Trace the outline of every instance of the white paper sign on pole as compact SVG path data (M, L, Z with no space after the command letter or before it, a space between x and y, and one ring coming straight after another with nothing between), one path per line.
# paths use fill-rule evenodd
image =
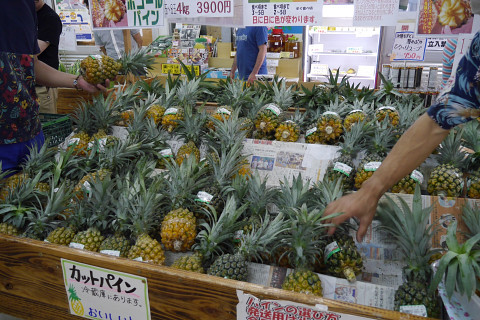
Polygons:
M313 306L287 301L277 300L262 300L250 294L247 294L240 290L237 290L237 295L239 299L239 303L237 305L237 320L251 320L274 319L292 319L313 320L317 319L340 320L358 320L365 319L365 317L361 317L329 311L327 306L318 304Z
M75 28L70 26L63 26L59 41L59 50L68 50L75 51L77 48L76 37Z
M233 0L204 0L200 1L196 0L165 0L165 18L169 19L172 18L187 18L208 17L212 18L217 17L233 17L234 13L234 5Z
M426 47L427 38L417 38L413 32L397 32L395 38L391 58L392 61L423 61L425 53Z
M67 293L69 306L71 314L90 319L142 319L151 320L148 293L147 278L89 265L65 259L61 259L62 268L64 277L65 288Z
M243 0L244 18L244 26L276 26L274 25L288 26L321 25L322 12L323 6L323 0L302 0L298 2L290 0L276 0L273 2L269 0Z
M353 26L396 26L399 6L399 0L354 0L354 7Z
M456 71L459 62L469 49L472 41L475 35L476 34L460 34L458 37L456 50L455 53L454 60L452 68L452 75L456 73Z

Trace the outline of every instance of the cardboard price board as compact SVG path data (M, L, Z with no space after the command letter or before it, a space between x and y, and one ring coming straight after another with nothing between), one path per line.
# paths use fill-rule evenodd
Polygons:
M183 68L182 68L180 64L168 63L163 63L162 66L162 73L167 74L169 73L175 75L181 74L185 74L185 72ZM199 76L201 70L200 66L194 64L193 69L196 75ZM190 72L192 69L192 65L186 65L186 67Z
M147 320L151 319L148 292L147 280L146 278L102 268L64 259L61 259L62 268L64 277L65 289L67 293L69 304L71 314L90 319L143 319Z
M90 11L93 22L93 29L117 29L140 28L149 28L164 25L164 2L161 0L129 0L124 3L121 1L113 2L109 2L97 0L90 0Z
M274 25L289 26L321 25L321 21L323 5L323 0L302 0L298 2L293 0L277 0L273 1L269 0L244 0L243 5L244 25L249 26L270 26Z
M397 32L395 38L391 58L392 61L423 61L425 54L427 39L425 38L416 38L413 32Z

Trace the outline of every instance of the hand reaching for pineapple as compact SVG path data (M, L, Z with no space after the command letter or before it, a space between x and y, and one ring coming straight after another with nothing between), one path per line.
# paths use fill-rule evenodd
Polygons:
M94 85L89 83L84 79L80 76L77 81L78 81L77 88L84 91L91 93L95 93L99 91L106 91L108 90L106 89L110 87L110 80L106 80L104 85L100 84L98 84Z

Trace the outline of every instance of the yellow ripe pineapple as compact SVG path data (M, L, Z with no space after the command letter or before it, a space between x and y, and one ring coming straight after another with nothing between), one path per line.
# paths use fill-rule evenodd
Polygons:
M0 202L5 201L10 191L14 189L26 180L27 176L22 172L20 172L12 175L2 180L0 180Z
M383 122L385 118L388 118L388 121L391 126L395 127L399 126L400 116L398 112L395 107L389 106L384 106L376 110L375 115L376 118L378 122Z
M478 170L471 175L470 179L470 183L468 191L468 198L476 199L480 199L480 170Z
M99 181L103 181L106 177L110 175L112 173L108 170L104 169L100 169L100 170L93 172L89 173L82 178L76 185L74 189L74 193L80 200L83 199L83 191L81 190L85 190L88 193L92 192L91 191L91 184L96 182Z
M164 265L165 257L164 252L160 244L157 240L152 238L147 234L142 234L138 236L138 237L134 245L128 250L127 258L160 265Z
M106 18L111 21L116 23L120 21L123 17L126 12L126 8L124 3L120 0L105 0L104 7L104 13Z
M410 174L403 178L392 187L391 192L393 193L414 194L416 185L419 184L421 185L423 182L423 175L419 170L415 170Z
M193 141L189 141L188 143L182 145L179 149L176 156L176 161L178 165L181 165L183 161L191 155L195 157L196 161L199 162L200 160L200 152L198 148Z
M276 104L271 103L264 106L259 112L254 122L257 132L258 137L261 139L272 139L275 133L275 131L281 121L281 117L283 116L282 111Z
M184 113L182 108L178 107L171 107L173 108L168 108L165 112L161 121L162 125L163 128L169 132L171 132L176 128L178 127L179 123L178 121L183 120L184 116Z
M306 143L316 144L320 144L321 142L319 133L316 122L315 124L314 122L306 131L305 134L305 139Z
M149 107L148 108L146 114L146 118L150 118L154 120L155 124L157 124L158 125L161 121L164 114L166 110L165 107L162 106L158 104L153 104Z
M192 255L190 255L181 257L174 261L174 262L171 266L172 268L199 273L205 273L205 271L202 265L203 259L202 253L196 252Z
M233 111L233 108L229 106L225 105L218 107L212 115L212 117L222 122L229 119ZM213 121L208 121L206 125L208 129L213 130L215 130L215 125Z
M336 144L340 139L343 132L343 122L342 118L340 114L343 114L346 109L345 102L339 102L338 95L335 100L330 102L329 106L326 107L326 111L322 113L316 124L320 141L321 143L326 144Z
M161 229L161 235L162 243L165 247L166 250L177 252L184 252L189 250L194 243L196 235L196 219L193 213L187 209L179 208L171 211L167 214L162 222Z
M467 192L469 198L480 199L480 123L476 121L471 121L464 125L464 129L462 137L464 141L464 146L470 150L471 150L468 155L468 170L469 174L468 189L468 194Z
M120 125L125 126L127 126L133 121L134 117L134 111L131 109L127 110L126 110L122 112L121 111L121 116L122 120L120 124Z
M81 67L81 73L87 82L94 85L99 84L103 84L108 79L114 79L117 75L121 69L121 64L117 62L112 58L108 56L102 55L91 55L81 61L80 65Z
M444 0L441 4L438 16L438 22L443 26L448 26L452 28L456 28L466 23L472 16L472 11L470 1L464 0L459 1L451 0Z
M346 131L350 131L351 127L355 124L361 122L362 122L369 118L370 110L370 105L366 104L364 104L363 99L361 100L357 100L353 103L352 108L347 114L344 119L343 125L344 125ZM372 104L372 110L373 108L373 102Z
M298 124L291 120L287 120L283 122L277 127L275 134L276 141L295 142L299 139L300 133L300 127Z

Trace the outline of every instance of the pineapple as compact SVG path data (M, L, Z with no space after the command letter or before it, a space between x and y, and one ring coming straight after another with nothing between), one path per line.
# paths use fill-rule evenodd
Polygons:
M164 129L171 133L175 129L178 127L180 121L184 119L184 112L182 108L178 107L173 107L166 109L161 122Z
M393 140L394 138L392 128L384 125L376 130L374 135L371 139L370 144L367 150L367 154L363 160L360 163L356 171L354 184L355 188L360 189L365 181L371 177L381 164L381 163L393 145Z
M193 247L195 254L176 260L172 266L179 269L203 273L205 273L205 267L209 265L216 255L220 252L233 247L233 236L235 231L239 230L242 224L239 220L245 209L245 205L238 208L237 203L233 197L229 197L221 214L217 212L211 207L207 212L210 222L204 222L200 225L202 230L197 234L197 242Z
M267 253L274 242L278 240L279 236L286 228L286 223L283 218L283 215L279 214L272 220L267 213L264 219L260 223L260 227L242 236L240 241L240 245L233 254L224 254L216 258L208 270L208 274L241 281L247 281L248 273L248 262L252 259L261 260L260 253Z
M124 3L120 0L105 0L104 7L104 13L106 18L111 21L115 23L119 22L122 19L126 12L126 8Z
M282 122L277 128L275 134L276 141L295 142L299 139L301 125L303 121L303 117L297 108L294 116L292 119Z
M86 102L82 102L74 111L73 115L70 117L76 126L75 132L73 136L69 139L68 143L69 147L73 147L76 155L80 155L84 156L87 152L87 147L90 140L89 130L93 125L93 120L90 113L89 108L89 104Z
M343 132L343 122L341 116L346 108L344 102L339 103L338 96L335 101L330 103L326 110L317 121L316 127L317 126L320 142L323 144L330 144L332 145L338 143Z
M403 178L393 186L392 185L391 192L393 193L414 194L415 188L417 184L421 185L423 182L424 177L420 170L416 169L416 170L412 171L412 173Z
M206 121L206 113L194 113L192 106L188 106L185 108L184 119L179 121L178 134L179 137L183 138L184 143L179 149L176 155L176 161L179 166L185 159L191 155L193 155L198 163L200 160L200 152L199 148L204 138L203 128Z
M162 187L162 180L155 180L148 188L140 187L140 190L132 188L129 195L127 195L129 204L127 208L128 212L128 219L132 234L136 240L134 245L130 248L127 254L127 259L133 259L156 264L163 265L165 260L164 250L161 245L157 240L152 238L149 234L155 227L157 223L157 215L161 199L159 192ZM142 185L139 180L138 185Z
M402 254L407 265L404 269L404 277L406 282L398 288L395 294L395 310L399 310L400 306L409 305L424 305L427 311L429 317L438 317L440 309L435 293L428 292L428 287L432 280L432 269L429 263L430 259L439 251L431 249L431 241L435 231L434 225L429 223L432 207L426 208L422 208L422 201L420 187L416 186L413 202L411 209L403 198L398 198L398 203L391 198L387 196L386 201L380 203L377 214L382 224L380 228L386 231L396 244Z
M135 76L145 76L148 70L152 69L155 62L155 57L150 53L149 48L142 48L138 50L133 50L129 53L124 53L119 60L114 60L113 58L103 55L91 55L81 61L80 65L81 69L80 72L87 82L94 85L99 84L104 84L106 80L113 80L120 73L127 75L131 73ZM120 1L118 0L108 0L111 1Z
M156 125L157 124L158 125L161 121L166 109L165 107L158 104L153 104L149 106L146 113L146 117L149 118L153 119Z
M352 126L357 123L367 121L372 108L369 104L365 104L363 98L360 100L356 100L353 105L351 112L350 110L346 116L345 116L343 124L346 132L350 131ZM372 105L373 107L373 103L372 101Z
M462 141L462 131L456 132L452 130L452 131L444 140L439 148L439 161L440 165L434 168L430 175L427 185L427 190L430 195L444 195L450 197L457 197L462 195L464 186L462 170L465 164L465 153L460 149Z
M177 252L184 252L190 250L190 249L194 243L196 235L196 220L194 214L187 209L180 208L180 209L173 210L168 213L163 220L161 226L161 240L166 250Z
M212 117L222 122L229 119L233 111L233 108L227 105L223 105L219 107L218 107L212 115ZM206 123L207 128L211 130L215 130L215 123L211 120Z
M385 106L378 108L375 112L375 116L378 122L382 122L385 120L383 119L388 119L388 124L396 128L399 124L400 118L399 112L395 109L397 108L390 106Z
M266 139L273 140L276 129L284 116L283 112L287 110L293 103L293 86L286 88L286 81L282 79L279 81L274 81L271 86L273 94L272 101L274 102L264 105L258 113L254 121L257 132L257 137L260 139Z
M472 16L472 9L469 1L464 0L460 1L448 0L444 0L441 4L438 15L438 22L443 26L448 26L451 28L457 28L466 23Z
M282 289L291 291L319 296L323 296L323 291L321 281L318 275L312 271L313 267L321 253L321 249L324 244L324 240L318 235L322 234L327 226L322 223L325 219L320 211L309 209L305 204L300 208L290 208L285 211L288 213L288 234L280 241L279 246L287 246L289 250L284 253L287 256L290 263L295 269L287 275L282 285Z
M320 131L318 130L316 122L315 122L308 127L305 133L305 139L306 143L319 144L321 143L320 136Z
M360 150L364 149L366 142L364 138L368 131L370 130L371 126L363 121L352 127L349 131L346 131L343 137L343 142L339 142L340 152L340 156L334 159L329 165L326 172L326 179L331 180L335 180L339 178L343 178L343 186L345 190L353 190L355 173L355 166L353 162Z

